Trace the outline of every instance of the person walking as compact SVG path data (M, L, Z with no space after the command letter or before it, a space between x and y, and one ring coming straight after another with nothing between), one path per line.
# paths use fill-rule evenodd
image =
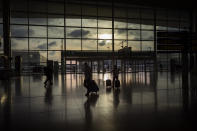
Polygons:
M47 84L48 80L49 81L51 86L53 83L52 82L52 78L53 70L49 67L47 66L45 69L45 71L46 79L44 83L46 88Z
M119 72L119 68L118 70L117 65L114 65L114 67L112 71L113 77L112 86L114 89L115 81L118 80Z
M86 62L84 65L84 73L85 77L84 81L84 85L87 89L87 93L84 95L88 96L89 95L91 86L89 85L91 85L92 75L92 71L88 64Z

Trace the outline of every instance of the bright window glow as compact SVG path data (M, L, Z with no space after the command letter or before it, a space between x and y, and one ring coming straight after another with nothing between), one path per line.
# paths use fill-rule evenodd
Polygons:
M112 39L112 35L110 34L101 34L99 37L99 39Z

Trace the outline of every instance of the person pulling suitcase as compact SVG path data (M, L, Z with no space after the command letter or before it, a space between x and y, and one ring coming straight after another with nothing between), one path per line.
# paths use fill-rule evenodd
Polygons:
M99 90L99 89L95 81L93 80L92 79L92 71L90 67L89 67L87 63L85 63L84 66L84 75L85 73L84 85L87 89L87 94L86 92L85 96L89 96L89 93L92 92L96 92L96 94Z
M118 70L117 65L114 65L114 67L112 71L113 77L112 85L113 89L115 87L120 87L120 81L118 80L119 72L119 68Z

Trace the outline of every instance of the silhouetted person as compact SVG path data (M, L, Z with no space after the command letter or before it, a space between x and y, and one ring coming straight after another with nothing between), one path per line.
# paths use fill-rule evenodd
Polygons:
M49 67L47 66L45 69L45 71L46 79L44 83L46 87L48 80L50 83L50 85L54 84L52 82L52 78L53 70Z
M84 73L85 77L84 81L84 85L87 89L87 93L84 95L88 96L90 92L90 90L91 86L90 88L90 83L92 79L92 71L90 67L89 67L87 63L85 63L84 66Z
M115 81L116 80L118 80L119 72L119 70L115 64L114 67L112 71L113 76L112 87L114 87Z

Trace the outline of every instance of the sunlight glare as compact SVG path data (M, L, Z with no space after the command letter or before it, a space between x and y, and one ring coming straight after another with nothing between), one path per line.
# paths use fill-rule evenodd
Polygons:
M99 39L112 39L112 35L110 34L101 34L99 37Z

